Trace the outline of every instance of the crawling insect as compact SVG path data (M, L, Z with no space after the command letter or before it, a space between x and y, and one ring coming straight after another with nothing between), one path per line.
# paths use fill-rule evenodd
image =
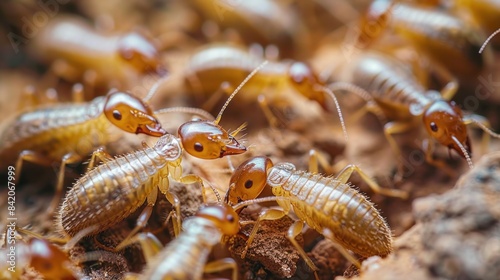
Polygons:
M281 163L274 165L268 157L255 157L249 159L241 164L232 175L227 193L225 198L225 202L238 208L258 201L261 199L252 199L260 194L266 185L270 186L277 202L283 210L273 209L266 210L260 214L248 239L246 247L241 257L244 258L258 230L260 221L279 219L288 214L292 209L299 219L289 229L287 237L313 271L319 270L294 238L302 231L304 223L322 234L336 243L337 249L350 261L359 267L359 262L344 249L348 249L362 256L367 257L375 255L386 256L392 251L392 240L390 228L375 207L361 194L346 183L353 171L357 171L361 176L375 191L402 197L406 197L404 193L396 190L382 189L355 165L350 165L343 169L335 178L323 176L319 174L296 170L294 165L290 163Z
M12 120L4 122L0 139L0 155L1 159L0 168L4 170L15 161L15 171L19 180L24 160L41 165L48 166L61 161L56 190L56 194L49 209L53 211L57 205L63 186L66 165L79 162L100 147L108 147L120 140L123 132L148 135L158 137L166 133L150 108L143 100L125 92L110 92L106 97L98 97L87 103L69 103L43 106L23 112L16 116ZM152 87L153 93L156 87ZM74 93L82 93L80 90Z
M282 104L293 98L282 96L288 86L307 98L316 101L325 109L331 110L327 101L327 97L331 98L334 102L345 133L345 128L337 100L332 91L325 87L319 78L309 65L301 62L270 62L262 69L248 85L247 92L252 93L261 93L264 88L273 87L272 94L260 94L258 98L250 94L244 94L245 97L253 100L257 99L266 117L272 126L277 126L278 121L268 107L267 103ZM217 44L205 48L196 53L191 59L186 71L186 83L196 92L208 95L216 92L210 100L216 101L223 92L229 93L233 85L247 75L258 65L262 64L262 59L232 45Z
M388 28L407 40L420 51L425 52L434 61L438 62L462 81L469 81L471 77L476 77L483 68L491 61L490 55L481 55L478 51L484 41L485 37L481 30L458 17L432 8L417 6L406 3L393 3L383 0L377 0L372 3L366 14L364 23L371 22L376 22L378 26L371 28L364 28L371 30L364 37L374 39L379 37Z
M81 263L91 261L104 261L113 263L117 261L117 257L122 257L109 252L99 251L87 252L82 256L74 260L70 259L67 252L40 236L36 237L31 237L26 241L21 237L14 237L17 233L10 232L8 229L7 233L11 238L15 238L15 259L13 269L1 266L2 270L0 274L1 279L21 279L24 269L30 267L37 271L44 279L51 280L69 280L84 279L79 271L76 263ZM7 256L7 254L2 253L2 256ZM24 233L26 230L19 229ZM2 265L6 262L2 261Z
M492 136L498 138L500 135L493 133L488 127L488 121L484 118L475 114L464 115L460 107L450 100L458 88L456 81L452 80L448 82L441 92L426 89L416 78L413 72L400 62L381 53L371 52L362 55L348 67L344 68L342 76L339 80L346 81L355 85L345 88L372 101L368 110L379 108L390 122L386 123L384 127L384 133L391 146L398 158L402 158L401 152L392 135L407 131L420 125L424 126L428 134L428 139L423 144L428 162L446 170L446 166L443 162L433 159L434 140L444 146L456 151L467 160L468 165L472 168L471 147L466 125L472 123L478 126L486 132L485 137ZM343 87L343 83L332 84L330 88L339 89ZM399 175L403 174L401 165L399 165Z
M78 180L68 192L60 210L57 223L63 234L70 237L84 230L89 230L90 234L99 232L108 228L120 221L135 211L147 200L147 206L140 215L135 229L117 247L118 251L126 241L145 225L151 213L157 197L158 189L164 194L175 210L174 232L177 236L180 231L181 221L179 200L175 195L169 192L169 184L168 177L182 183L194 183L199 182L204 190L203 180L197 175L183 175L181 165L183 149L192 156L203 159L215 159L230 155L236 155L246 152L246 147L240 144L234 137L243 127L230 134L218 124L224 110L232 98L239 90L264 64L252 71L229 98L214 121L197 120L188 122L180 126L178 130L179 137L168 134L161 137L153 147L148 147L129 154L117 157L113 159L99 152L94 153L105 162L91 170Z
M157 74L162 76L166 74L166 70L162 62L157 49L153 43L140 34L135 32L110 36L104 34L100 34L93 29L82 19L75 16L58 16L57 19L51 20L49 24L42 29L40 34L35 37L32 50L34 54L42 59L53 62L52 69L56 74L70 81L84 81L87 85L104 84L110 87L123 88L130 88L137 84L138 77L143 74Z
M297 57L308 51L310 47L309 35L301 19L290 6L270 0L256 0L250 3L246 1L214 0L192 0L187 2L191 4L208 22L204 22L206 27L209 22L215 24L223 29L236 30L240 38L246 45L256 43L264 45L272 44L278 47L282 55L289 57Z
M147 259L148 265L144 272L140 275L127 275L126 280L139 279L202 279L203 273L212 273L228 269L232 269L232 279L236 280L238 275L236 262L230 258L226 258L207 263L208 256L213 246L220 242L223 236L232 236L237 234L240 228L238 215L232 207L222 204L206 204L194 216L184 220L183 227L184 231L175 239L159 252L161 245L154 236L149 233L141 233L133 238L132 242L139 241L143 247Z

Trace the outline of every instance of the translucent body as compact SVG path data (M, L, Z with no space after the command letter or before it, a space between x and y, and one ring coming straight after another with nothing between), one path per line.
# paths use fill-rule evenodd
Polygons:
M55 69L57 73L72 81L80 80L82 75L88 70L93 70L98 83L111 84L128 88L135 86L139 75L143 73L150 73L165 74L165 70L162 65L159 53L153 43L138 33L116 34L118 35L101 34L95 30L86 22L82 19L74 16L59 16L42 29L42 32L35 37L32 52L43 60L58 61L65 63L65 69Z
M159 254L154 257L154 261L148 263L148 267L139 279L191 279L195 280L202 279L204 268L211 250L213 246L220 242L223 235L234 235L238 233L239 229L239 223L238 216L231 207L224 205L212 205L202 207L195 216L188 219L183 223L184 232L165 247Z
M305 222L312 228L321 233L327 230L331 233L335 242L348 249L362 256L367 257L375 255L386 256L392 251L392 240L390 228L373 204L355 189L333 178L296 170L292 164L278 164L268 170L268 177L267 182L272 188L273 194L277 196L292 197L298 199L287 202L278 200L279 204L286 209L291 205L298 218Z
M154 148L147 148L107 161L93 169L80 178L68 192L61 207L57 222L66 235L73 236L85 228L97 225L95 232L104 230L119 222L136 210L144 203L148 195L159 186L168 189L168 175L179 166L180 162L176 161L180 156L182 152L179 141L173 136L168 134L159 139Z
M212 45L201 50L193 56L188 66L186 76L186 81L193 89L206 95L212 94L221 88L221 84L225 82L234 85L238 83L252 71L256 67L262 63L263 59L253 55L237 47L229 45ZM305 97L316 101L325 108L325 93L314 87L320 83L319 79L310 67L304 63L296 62L269 62L266 66L262 68L246 86L246 90L249 94L244 94L248 100L255 100L257 96L250 94L254 93L261 94L264 89L273 87L272 94L265 95L270 101L270 103L278 104L282 102L284 91L287 87L291 87L301 94ZM192 77L195 77L195 82Z
M62 104L47 106L21 113L9 122L3 122L0 139L0 155L2 159L1 166L3 168L15 162L23 150L33 151L45 158L50 162L59 162L63 156L69 153L73 153L83 158L88 156L97 148L109 145L120 139L120 130L135 133L141 133L153 136L162 136L165 132L151 109L139 99L131 95L120 92L114 92L105 97L98 97L88 103ZM112 112L120 114L120 120L115 119Z

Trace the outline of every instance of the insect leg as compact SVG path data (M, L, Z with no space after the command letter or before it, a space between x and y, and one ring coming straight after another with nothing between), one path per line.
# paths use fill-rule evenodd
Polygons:
M43 155L34 151L27 150L23 150L19 155L17 161L16 160L15 170L17 174L17 180L19 180L21 174L23 163L23 161L26 161L38 164L44 166L51 166L52 162L53 161Z
M392 135L397 133L401 133L409 130L415 125L410 122L389 122L384 125L384 134L398 160L398 174L397 176L402 178L404 173L404 166L402 153L398 145Z
M237 263L231 258L225 258L223 259L217 260L209 263L205 265L204 270L205 273L212 273L222 271L227 269L231 269L232 271L232 280L236 280L238 277L238 272Z
M353 172L356 171L361 177L364 182L366 182L373 191L387 196L396 197L404 199L407 199L409 194L405 191L393 189L389 189L380 187L378 183L376 182L360 169L357 165L349 164L344 169L340 171L336 178L343 183L347 183Z
M265 96L265 95L262 94L258 96L257 100L259 105L263 112L269 123L272 128L276 128L279 127L280 122L278 120L272 112Z
M51 214L56 210L58 205L59 205L59 201L63 191L64 179L65 173L65 169L67 164L72 164L80 162L83 159L79 155L71 152L65 155L64 155L62 159L61 164L58 175L57 183L56 187L56 191L49 208L48 207L47 213Z
M434 149L434 145L431 139L425 139L422 144L426 157L426 162L444 171L448 176L453 177L456 175L456 171L455 171L448 166L444 161L436 159L434 159L433 155Z
M127 237L126 237L117 245L115 250L113 251L119 251L125 247L126 246L130 244L130 240L134 238L132 237L141 229L145 227L150 217L157 198L158 190L157 188L153 188L153 190L148 194L147 199L147 205L143 210L137 219L135 228L129 233Z
M338 244L334 241L336 239L335 238L330 230L324 229L322 233L322 235L329 239L331 242L332 240L332 244L344 257L358 268L360 268L361 267L360 262L356 259L342 246Z
M301 246L298 244L295 238L301 233L304 225L304 221L295 221L290 227L288 230L287 234L287 238L289 239L292 244L297 250L311 270L313 270L316 279L318 280L319 278L317 274L318 269L316 266L308 256Z
M101 147L94 151L87 167L87 172L94 168L97 163L97 159L98 159L105 163L113 159L113 157L109 154L106 152L104 147Z

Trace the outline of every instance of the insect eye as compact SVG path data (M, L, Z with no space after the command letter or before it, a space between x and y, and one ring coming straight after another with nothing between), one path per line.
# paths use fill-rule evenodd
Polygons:
M437 127L436 123L432 122L430 123L430 127L433 132L437 132L438 130L438 125Z
M202 144L197 142L197 143L194 144L194 150L198 152L202 152L204 148Z
M113 118L117 120L121 120L122 119L122 115L121 114L118 110L114 110L113 113Z
M253 181L251 180L247 180L244 185L246 189L250 189L253 185Z

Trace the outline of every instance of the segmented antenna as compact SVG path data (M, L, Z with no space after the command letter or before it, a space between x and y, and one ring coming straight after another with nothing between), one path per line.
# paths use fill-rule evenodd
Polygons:
M500 33L500 27L499 29L492 33L485 41L479 51L480 55L484 49L489 42L496 34Z
M219 123L223 113L229 103L244 85L261 69L269 62L266 60L263 62L250 73L243 81L234 91L229 97L226 102L221 109L221 110L218 115L214 122L215 124Z
M336 109L338 113L344 136L346 143L348 140L348 136L345 124L342 113L341 112L340 106L336 97L334 93L328 88L324 86L317 85L315 86L319 86L320 90L327 94L328 95L332 98L335 104Z
M154 114L159 115L157 114L174 113L181 113L197 115L207 120L214 120L215 118L212 114L204 110L199 108L187 107L173 107L169 108L166 108L155 111Z
M168 77L162 77L152 86L148 92L148 94L143 99L143 101L147 102L148 101L156 94L159 87Z
M471 169L473 168L473 164L471 159L470 156L465 148L455 136L451 136L451 137L454 141L460 148L465 157L470 168Z

